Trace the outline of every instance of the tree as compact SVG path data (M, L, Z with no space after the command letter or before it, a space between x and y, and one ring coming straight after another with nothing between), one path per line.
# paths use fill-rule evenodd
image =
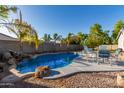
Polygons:
M78 32L77 35L80 39L80 45L85 45L85 42L88 36L87 34L83 34L82 32Z
M27 42L31 43L29 44L34 43L37 50L38 47L40 42L39 41L38 36L34 28L26 22L22 20L22 15L20 10L19 14L20 18L19 19L15 19L11 22L9 23L5 23L4 25L8 30L8 31L12 32L16 35L20 42L20 49L22 52L22 42Z
M67 38L62 38L61 40L61 44L67 45L68 43L67 42Z
M71 44L76 45L80 45L81 41L84 37L84 35L80 32L76 35L75 35L72 33L68 33L67 37L62 39L61 42L63 44L70 45Z
M61 40L62 38L62 36L57 34L58 33L54 33L53 35L53 39L55 42L55 44L57 40Z
M109 30L105 30L105 32L104 30L102 35L103 39L103 44L112 44L112 41L110 36L109 35L110 30L109 32Z
M0 6L0 18L3 19L7 19L9 17L9 13L12 12L16 13L17 11L17 7L13 6L1 5Z
M102 30L103 32L102 27L100 24L93 24L95 25L91 26L89 35L88 36L86 43L87 45L94 48L95 47L102 44L103 43L103 39L102 34L103 34Z
M67 41L67 45L71 44L70 43L70 38L75 34L71 33L68 33L66 40Z
M17 13L17 7L13 6L1 5L0 6L0 28L1 26L1 25L10 24L12 24L7 22L9 17L10 12Z
M76 34L75 36L72 36L69 40L69 44L78 45L80 45L81 40L80 37L79 38Z
M114 29L112 33L112 37L113 43L117 44L117 38L118 34L122 27L124 27L124 21L120 20L114 25Z
M9 13L12 12L17 13L17 7L14 6L0 5L0 21L2 21L0 24L5 27L10 31L14 33L16 35L20 42L20 50L22 45L21 43L24 41L28 41L26 42L33 43L31 42L35 43L36 50L38 48L39 44L38 36L34 28L30 27L32 26L22 20L22 17L21 10L19 14L20 18L18 19L12 19L11 23L10 21L9 23L7 19L9 17Z
M48 42L52 39L50 34L46 34L46 32L43 37L43 41L46 42Z
M77 35L80 39L81 40L85 39L84 38L84 34L82 32L78 32Z

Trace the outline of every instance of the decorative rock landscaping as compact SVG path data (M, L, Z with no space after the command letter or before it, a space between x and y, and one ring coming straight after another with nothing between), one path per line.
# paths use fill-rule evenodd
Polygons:
M6 53L3 58L8 61L3 63L5 64L9 64L8 69L14 75L11 75L7 76L0 81L5 82L11 82L15 85L11 86L5 86L8 87L119 87L117 86L122 87L124 86L119 83L118 84L118 80L121 80L122 78L123 77L119 78L121 77L116 78L118 72L103 72L105 71L122 71L124 70L123 65L124 67L124 64L120 63L116 64L116 63L111 66L106 64L101 64L99 65L93 62L89 62L82 60L84 59L79 58L75 59L73 63L74 64L71 64L66 67L55 69L49 70L51 69L47 66L41 67L36 68L36 72L35 73L33 72L22 74L18 71L15 69L17 63L15 58L8 53ZM56 72L58 74L53 74L52 71ZM81 73L79 74L79 72L83 72ZM72 75L74 76L69 76ZM101 70L102 72L100 72ZM77 72L78 74L76 74ZM46 77L47 76L49 77ZM62 78L59 78L60 77ZM52 80L53 79L55 80Z
M11 86L2 86L5 87L13 87L28 88L32 87L33 88L42 88L46 87L47 89L47 87L54 88L113 88L118 87L117 84L116 79L117 81L117 77L116 77L118 72L94 72L90 73L80 73L74 74L71 76L66 77L53 80L49 80L38 78L33 77L27 78L19 82L13 83L11 83L15 85ZM120 73L122 73L121 71Z
M0 80L4 81L16 81L16 78L18 80L22 79L20 77L22 76L23 79L24 76L23 75L19 74L18 70L17 72L16 70L17 69L15 69L17 64L18 64L18 62L24 58L30 58L30 55L23 54L21 53L17 53L10 50L11 51L5 52L0 52ZM24 77L30 76L29 75L31 73L27 74L27 76ZM9 75L12 74L14 75ZM5 77L4 79L2 78ZM13 70L14 68L15 70ZM11 77L13 78L10 78ZM15 77L15 80L14 79Z

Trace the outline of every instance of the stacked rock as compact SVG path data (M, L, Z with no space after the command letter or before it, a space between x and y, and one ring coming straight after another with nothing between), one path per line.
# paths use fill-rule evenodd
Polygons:
M7 61L7 64L11 65L15 65L16 63L16 59L8 52L7 52L3 54L3 58L6 63Z
M48 66L40 66L36 68L35 72L35 76L36 78L40 78L45 77L50 75L51 71L50 72L50 67Z

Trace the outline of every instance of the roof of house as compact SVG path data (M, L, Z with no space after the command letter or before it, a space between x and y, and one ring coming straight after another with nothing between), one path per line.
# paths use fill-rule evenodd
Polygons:
M122 28L119 32L117 37L117 41L119 39L120 35L124 32L124 28Z
M17 41L17 39L7 35L0 33L0 40L6 40L13 41Z

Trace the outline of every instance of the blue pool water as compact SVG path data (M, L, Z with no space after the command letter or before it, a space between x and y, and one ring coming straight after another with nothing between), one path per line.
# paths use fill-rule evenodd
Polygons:
M20 71L21 73L34 72L37 67L40 66L48 66L52 69L58 68L66 66L70 64L74 58L78 57L78 55L73 53L61 53L57 54L50 54L42 55L32 59L26 59L21 62L18 64L16 69Z

